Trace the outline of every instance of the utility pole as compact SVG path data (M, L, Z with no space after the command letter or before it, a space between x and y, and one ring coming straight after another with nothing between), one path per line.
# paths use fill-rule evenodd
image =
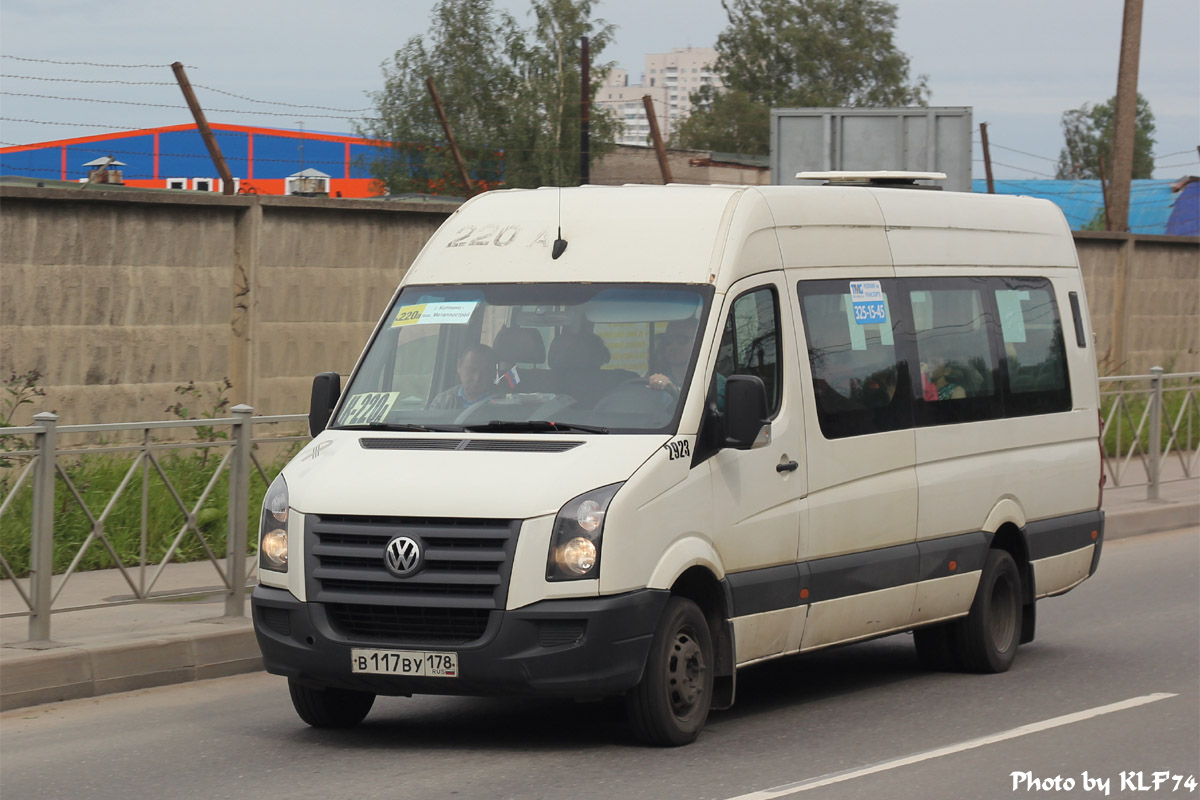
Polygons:
M1103 202L1104 202L1105 231L1113 229L1112 221L1113 217L1112 212L1112 206L1110 198L1110 183L1107 179L1106 175L1105 162L1103 155L1098 156L1098 163Z
M987 122L982 122L980 126L982 150L985 168L987 188L989 194L995 194L992 168L987 130Z
M1110 230L1128 231L1130 191L1132 176L1138 92L1137 88L1143 6L1143 0L1125 0L1117 86L1114 113L1114 129L1112 143L1112 172L1110 180L1111 214Z
M590 61L589 40L586 36L581 38L581 131L580 154L580 185L590 184Z
M673 178L658 125L651 95L647 94L642 98L650 130L651 137L655 150L664 184L673 183Z
M465 196L470 197L474 194L472 185L460 151L445 113L443 105L432 77L427 77L426 85L432 99L436 113L445 133L462 182L464 186Z
M199 131L222 181L222 193L226 195L235 195L234 180L190 84L181 62L174 62L171 66L173 71L195 120Z

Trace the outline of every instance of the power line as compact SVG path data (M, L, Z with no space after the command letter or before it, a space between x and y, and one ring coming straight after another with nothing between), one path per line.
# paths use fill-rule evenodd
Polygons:
M80 61L64 61L24 57L4 54L0 58L3 58L25 62L75 66L88 66L110 68L170 68L171 64L141 64L137 65L127 64L111 64ZM187 69L198 69L193 66L188 66Z
M14 96L67 101L114 104L152 108L161 108L183 110L187 110L187 105L136 102L134 101L108 100L96 98L70 97L6 91L0 91L0 95ZM222 113L295 117L297 113L214 108L209 108L205 111L212 113ZM324 114L303 114L307 118L348 119L354 119L348 116Z
M1185 150L1157 156L1153 157L1155 161L1180 155L1191 154L1195 150ZM1197 163L1195 162L1188 162L1191 163Z
M173 81L135 81L65 78L9 74L0 74L0 78L65 83L120 85L137 86L166 86L177 87L177 83ZM356 114L375 110L371 108L359 109L351 109L261 100L240 95L213 87L200 84L191 84L195 87L220 94L255 103L302 109L314 109Z
M1058 159L1030 153L1001 145L991 141L989 141L990 147L1004 150L1051 162L1052 163L1057 163Z

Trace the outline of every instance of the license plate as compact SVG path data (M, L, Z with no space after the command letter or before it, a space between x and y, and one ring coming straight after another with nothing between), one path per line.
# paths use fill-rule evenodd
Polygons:
M359 673L422 677L432 677L453 678L458 677L457 653L437 652L381 650L369 649L351 649L352 672Z

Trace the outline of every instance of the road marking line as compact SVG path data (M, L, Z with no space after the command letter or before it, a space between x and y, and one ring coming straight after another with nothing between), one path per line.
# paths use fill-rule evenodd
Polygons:
M1034 723L987 736L859 768L831 774L773 788L741 795L727 800L771 800L881 772L973 749L1132 708L1177 696L1171 693L1154 693Z

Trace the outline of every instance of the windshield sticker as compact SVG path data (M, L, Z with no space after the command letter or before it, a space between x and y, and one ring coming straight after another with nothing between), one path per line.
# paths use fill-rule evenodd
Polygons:
M375 423L384 421L400 394L399 392L361 393L349 398L345 407L341 413L340 425L359 425Z
M464 325L468 323L479 301L467 302L438 302L409 305L401 307L391 325L393 328L411 325L442 324Z
M858 325L877 324L884 324L888 322L887 313L880 281L853 281L849 283L854 320Z

